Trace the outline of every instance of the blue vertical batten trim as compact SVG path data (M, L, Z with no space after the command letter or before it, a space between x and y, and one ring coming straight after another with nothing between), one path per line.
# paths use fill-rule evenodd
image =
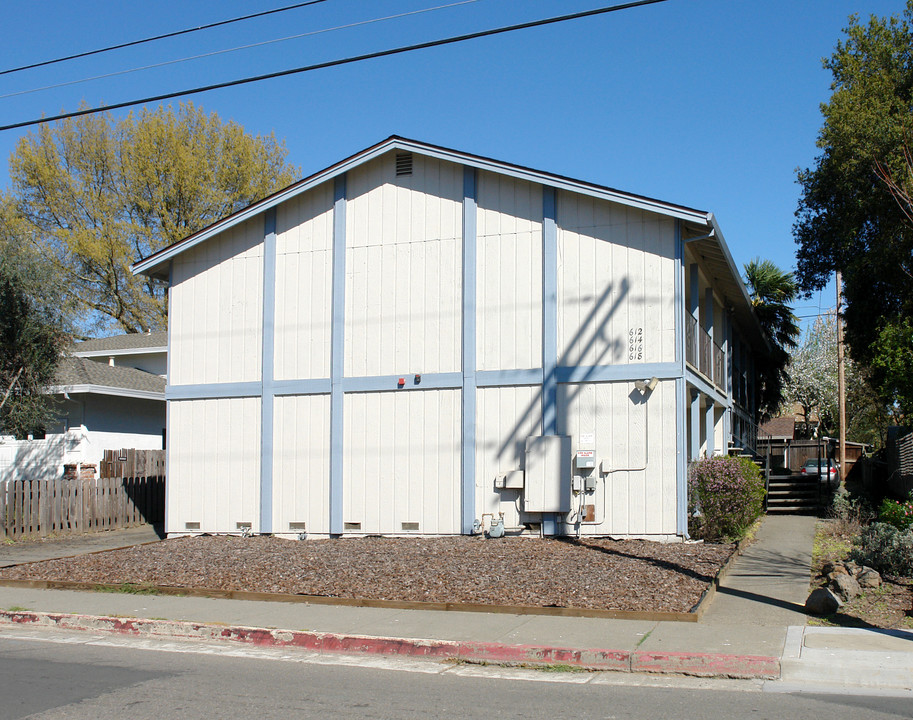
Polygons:
M685 364L685 344L684 321L685 304L684 293L684 261L683 257L684 249L681 230L681 221L676 219L674 226L674 246L675 264L674 287L674 316L675 338L675 362L680 365L683 375Z
M711 399L707 397L707 406L705 410L705 422L706 446L706 452L708 457L714 456L715 448L715 405Z
M689 311L692 316L699 321L700 312L699 311L699 266L695 263L690 264L690 298Z
M680 536L688 536L687 509L688 505L687 484L687 471L688 467L687 456L687 391L685 378L683 377L675 379L676 407L677 405L676 417L677 455L676 463L677 505L677 531Z
M729 444L732 440L731 425L732 401L732 329L731 318L728 312L724 312L723 322L724 342L723 346L724 352L724 376L726 384L725 388L726 402L723 421L723 432L724 446L722 449L724 454L728 453Z
M461 533L471 535L475 518L475 470L477 394L477 379L476 375L477 355L476 297L477 289L477 179L475 168L464 166L462 242L462 414L461 473Z
M691 390L691 437L690 460L697 460L700 455L700 401L701 393L696 390Z
M681 376L675 380L676 408L675 414L677 445L676 470L677 504L677 533L684 537L688 535L687 514L688 499L687 494L687 424L686 383L684 379L685 365L685 341L684 322L685 308L684 247L682 236L681 221L676 219L674 229L675 256L674 297L675 331L675 362L678 366Z
M709 336L710 341L711 363L711 377L713 372L714 356L713 358L715 340L714 333L714 300L712 287L708 287L705 291L705 329ZM713 456L715 449L715 414L714 401L708 397L705 419L706 453L708 457Z
M169 437L170 430L173 426L171 419L172 402L167 402L167 395L166 398L165 443L165 460L166 464L165 471L167 476L170 465L168 458L172 444ZM172 326L170 321L166 323L166 386L172 376ZM165 486L164 511L164 528L166 535L170 528L169 493L168 483L166 481ZM169 311L172 306L171 303L174 272L174 261L171 260L168 267L168 287L166 291Z
M263 295L261 377L261 442L260 465L260 533L272 533L273 496L273 398L275 335L276 276L276 208L271 208L264 213Z
M344 370L345 297L346 211L346 174L336 177L334 189L333 236L332 245L332 310L331 333L331 379L329 511L329 531L331 535L340 535L343 531L343 498L344 400L343 378Z
M557 435L557 377L556 373L558 362L557 314L557 259L558 255L557 226L557 201L555 188L543 186L543 282L542 286L543 320L542 338L543 350L543 382L542 401L543 435Z
M712 343L715 341L714 332L714 301L712 288L708 287L705 292L705 306L706 310L705 321L705 328L709 335Z

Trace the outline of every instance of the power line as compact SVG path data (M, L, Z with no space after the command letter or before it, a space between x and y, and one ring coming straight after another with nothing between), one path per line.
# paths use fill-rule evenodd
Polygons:
M481 0L461 0L452 3L395 14L306 32L298 34L195 55L98 75L0 95L0 100L93 81L129 74L136 72L157 68L263 46L371 24L435 11L478 2Z
M831 311L828 311L816 314L806 315L797 315L796 317L799 319L808 319L813 318L833 316L835 312Z
M626 3L602 7L590 10L471 33L334 60L315 64L188 89L117 103L101 107L84 109L7 125L0 126L0 131L15 129L33 125L119 109L142 104L162 101L188 95L206 92L312 71L425 49L458 43L470 40L569 21L664 2L668 0L636 0Z
M308 0L308 1L247 15L215 22L158 35L142 39L131 41L71 55L34 63L4 70L0 70L0 75L4 75L59 63L160 40L183 35L230 24L326 2L328 0Z

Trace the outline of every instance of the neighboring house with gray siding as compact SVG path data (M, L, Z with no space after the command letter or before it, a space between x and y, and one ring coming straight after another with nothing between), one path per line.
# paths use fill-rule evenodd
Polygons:
M0 437L0 479L13 479L43 473L62 474L63 464L92 464L98 467L105 450L125 448L160 449L164 447L166 422L165 403L166 333L123 335L75 343L69 356L62 360L50 391L55 398L58 423L47 428L44 435L24 440Z

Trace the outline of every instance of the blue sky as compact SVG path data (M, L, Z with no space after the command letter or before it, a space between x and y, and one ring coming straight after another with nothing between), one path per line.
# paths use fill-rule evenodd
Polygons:
M272 132L286 143L290 160L308 175L393 133L715 212L737 264L761 255L786 268L795 264L792 228L798 195L795 170L813 164L821 103L829 98L831 77L822 67L852 13L885 15L903 12L903 0L765 0L671 0L651 6L187 97L256 134ZM472 0L452 7L79 84L0 99L0 125L75 109L80 104L112 103L507 24L598 7L599 0ZM290 0L129 3L100 0L84 3L45 0L6 5L0 69L291 4ZM455 0L327 0L315 6L40 69L0 76L0 96L137 67L450 3ZM6 159L26 130L0 131L0 187L8 187ZM796 307L800 317L834 305L832 288Z

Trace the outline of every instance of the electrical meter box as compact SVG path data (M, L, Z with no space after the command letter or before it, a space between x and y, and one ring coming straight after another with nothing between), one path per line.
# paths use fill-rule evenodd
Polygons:
M568 512L571 508L571 440L569 436L548 435L528 437L526 441L525 462L525 483L523 501L523 509L527 512Z
M577 469L594 469L596 465L595 451L591 450L577 450L575 460Z

